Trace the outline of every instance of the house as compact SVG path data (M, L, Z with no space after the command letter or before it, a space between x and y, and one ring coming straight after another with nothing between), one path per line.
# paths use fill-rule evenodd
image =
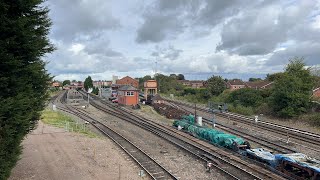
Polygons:
M61 83L59 82L52 82L51 86L54 87L60 87L61 85Z
M320 98L320 87L319 87L313 90L313 96L317 98Z
M273 83L274 82L268 81L256 81L254 82L245 82L247 88L258 89L267 89L272 87Z
M125 85L130 85L136 88L138 88L139 84L139 81L128 76L127 76L125 77L124 77L118 80L116 80L116 84L120 86Z
M71 82L71 85L68 87L71 89L80 89L84 88L84 86L83 82L79 81L80 82Z
M112 82L113 81L98 80L100 81L93 81L93 86L96 87L102 87L111 86Z
M200 80L196 80L192 81L188 80L178 80L178 82L186 86L194 88L202 88L206 86L206 81Z
M130 85L124 85L118 89L118 104L125 105L137 105L139 101L139 90L136 88Z
M226 83L227 88L231 90L231 91L243 88L247 87L246 86L246 84L242 81L239 79L235 79L231 80L228 80Z

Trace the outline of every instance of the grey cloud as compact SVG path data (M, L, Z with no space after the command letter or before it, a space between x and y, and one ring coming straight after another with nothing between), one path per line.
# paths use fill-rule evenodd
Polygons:
M178 37L178 35L182 33L187 29L191 31L197 29L197 26L204 26L201 28L211 28L222 22L227 18L232 16L238 13L240 9L247 5L248 1L226 0L227 1L213 0L202 1L198 0L189 1L177 0L161 0L154 3L148 10L144 17L144 23L138 28L136 42L139 43L156 42L160 42L167 39L174 39ZM209 30L205 30L202 32L209 32ZM209 34L207 33L200 33L203 34Z
M145 21L141 27L137 30L137 36L136 41L137 43L158 42L162 41L168 37L169 36L175 36L179 33L183 31L183 25L181 21L173 14L167 15L151 14L153 15L148 15L145 17Z
M234 18L224 25L221 34L221 42L216 48L217 51L223 50L240 55L261 55L269 53L276 49L279 44L295 38L295 34L291 33L297 25L304 23L313 7L313 3L299 3L292 6L284 7L279 4L271 4L246 12L240 17Z
M91 35L92 33L99 32L106 30L114 29L120 26L119 20L112 16L111 11L111 4L107 1L99 0L85 1L79 0L75 0L71 2L64 0L56 0L52 1L48 1L47 3L50 9L50 13L49 14L54 24L52 31L53 38L60 39L71 40L76 37L80 35Z
M235 0L207 0L206 3L205 7L200 11L196 19L196 20L195 24L214 26L220 23L226 18L231 16L237 14L242 7L246 4L248 5L246 0L241 1Z
M163 58L171 60L175 60L181 55L179 54L183 52L184 51L180 49L176 49L174 46L170 45L166 48L161 48L158 46L155 47L155 51L151 53L151 56Z
M124 55L120 52L118 52L114 50L107 46L109 45L105 44L107 45L102 45L96 44L98 45L86 45L85 49L84 49L88 54L93 55L103 55L109 57L117 57L122 56Z
M303 57L307 65L311 65L310 66L319 64L320 63L319 59L320 55L320 50L319 52L320 46L320 42L306 41L304 42L300 42L300 43L293 46L291 46L284 50L275 52L267 63L266 65L268 66L281 65L287 64L289 59L295 57Z

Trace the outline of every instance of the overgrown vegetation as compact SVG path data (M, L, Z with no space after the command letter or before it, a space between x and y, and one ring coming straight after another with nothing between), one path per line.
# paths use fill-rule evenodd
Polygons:
M311 101L320 101L312 96L312 90L316 87L320 87L320 79L318 71L313 70L313 73L310 68L306 68L303 58L294 58L289 60L289 64L285 67L284 72L281 72L267 75L266 80L274 82L273 87L269 89L257 89L245 88L232 91L225 88L225 80L218 76L213 76L207 80L207 88L193 89L195 88L186 87L172 88L178 85L173 85L169 91L167 87L162 87L162 93L173 94L180 100L185 100L192 103L197 103L206 104L210 101L218 103L227 103L230 111L246 115L262 114L284 118L292 118L311 123L309 124L320 126L320 116L317 112L310 114L312 107ZM261 78L250 78L251 82L261 81ZM166 84L162 84L162 86L168 86L175 83L171 80Z
M21 153L21 143L24 137L30 130L34 128L45 105L45 102L48 96L47 91L51 78L45 69L45 63L41 58L47 53L51 53L54 49L47 37L51 23L48 17L48 9L41 6L42 0L30 0L28 1L0 1L0 58L1 56L0 65L0 104L3 105L0 109L0 179L5 179L9 177L11 169L14 167Z
M45 123L56 127L65 128L66 124L70 125L69 126L69 129L72 129L74 133L75 132L81 133L93 138L94 137L98 136L86 128L83 128L83 125L79 123L78 125L71 117L64 114L60 112L54 111L47 109L45 109L42 113L41 117L41 121Z

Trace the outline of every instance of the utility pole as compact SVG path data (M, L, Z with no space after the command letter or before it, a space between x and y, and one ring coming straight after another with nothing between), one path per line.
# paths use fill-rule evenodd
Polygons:
M197 112L196 107L197 109L196 104L195 102L195 118L194 116L195 120L195 124L197 120L196 117L197 119Z

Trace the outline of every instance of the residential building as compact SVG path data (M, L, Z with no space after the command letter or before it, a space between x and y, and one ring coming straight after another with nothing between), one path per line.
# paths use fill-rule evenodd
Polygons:
M118 89L118 104L125 105L137 105L139 101L139 90L136 88L130 85L124 85Z
M200 80L178 80L178 82L186 86L194 88L201 88L206 87L206 81Z
M54 87L60 87L61 85L61 83L59 82L52 82L51 86Z
M268 81L256 81L254 82L245 82L247 88L258 89L267 89L272 87L273 83L274 82Z
M231 91L244 88L246 87L246 84L242 81L239 79L234 79L232 80L228 80L226 83L227 88L231 90Z
M113 81L100 80L98 81L93 81L93 86L96 87L102 87L111 86L112 82Z
M313 90L313 96L317 98L320 98L320 87L319 87Z

